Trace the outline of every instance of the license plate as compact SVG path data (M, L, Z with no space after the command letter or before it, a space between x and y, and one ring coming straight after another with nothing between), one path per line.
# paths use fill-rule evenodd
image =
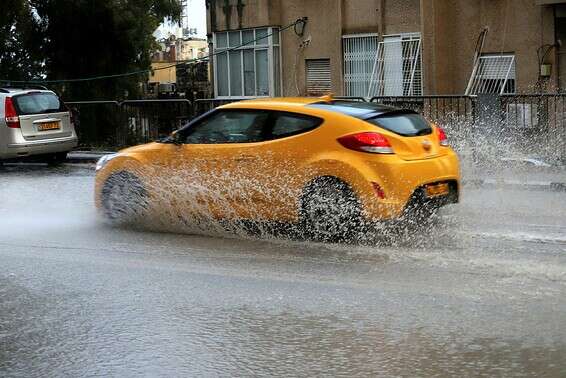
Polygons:
M56 130L60 129L60 125L59 122L45 122L47 123L42 123L38 125L38 131L43 131Z
M439 184L432 184L425 186L425 192L428 198L429 197L435 197L447 195L449 194L449 187L448 183L441 183Z

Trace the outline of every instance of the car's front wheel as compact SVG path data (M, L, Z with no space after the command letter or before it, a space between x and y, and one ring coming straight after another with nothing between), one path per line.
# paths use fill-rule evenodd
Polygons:
M301 202L300 224L305 233L306 237L317 241L336 242L346 241L352 238L359 229L362 222L361 207L359 201L354 193L346 183L332 177L324 177L315 181L306 189Z
M106 181L103 187L101 201L104 214L108 219L114 222L123 223L134 221L141 218L148 206L147 197L147 193L141 180L131 173L123 171L111 175Z

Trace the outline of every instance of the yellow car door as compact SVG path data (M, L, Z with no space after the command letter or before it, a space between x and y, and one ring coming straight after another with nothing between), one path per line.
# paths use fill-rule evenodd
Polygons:
M253 146L264 140L265 125L269 117L269 112L260 110L234 109L219 109L189 128L180 132L179 139L183 143L181 155L183 160L190 161L191 171L186 173L190 176L189 192L186 197L191 199L202 215L209 214L215 218L230 219L240 218L249 213L253 197L250 197L250 191L257 183L249 181L249 170L259 156L254 152Z
M237 154L233 154L234 160L234 167L238 170L240 189L247 195L240 198L238 216L248 219L253 219L287 221L295 219L299 198L308 175L302 168L313 152L312 143L310 133L322 123L322 119L302 114L272 110L265 126L264 141L260 142L240 145Z

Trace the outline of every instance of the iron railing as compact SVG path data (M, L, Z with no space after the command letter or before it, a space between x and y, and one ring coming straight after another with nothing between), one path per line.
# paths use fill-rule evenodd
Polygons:
M70 101L66 102L73 113L80 147L91 147L116 148L148 142L168 134L180 127L184 123L194 117L194 109L191 102L185 99L168 99L160 100L149 100L101 101Z
M522 151L531 151L531 154L558 159L566 159L566 95L560 94L529 94L527 95L505 95L499 96L499 114L501 114L501 129L508 131L502 135L513 142L513 147Z
M525 95L482 95L476 96L454 95L428 96L391 96L373 97L368 101L414 110L446 130L453 146L462 154L493 155L498 151L505 154L513 153L553 157L566 160L566 94L530 94ZM168 134L194 117L227 103L243 100L243 98L225 99L199 99L193 103L184 99L107 101L71 101L67 103L74 111L79 121L77 127L82 146L97 147L120 147L147 142ZM336 96L340 100L367 101L362 97Z

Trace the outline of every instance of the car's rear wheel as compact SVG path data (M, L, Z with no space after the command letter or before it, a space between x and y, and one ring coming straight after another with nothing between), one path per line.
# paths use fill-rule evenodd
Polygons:
M106 181L102 190L102 207L105 215L109 220L119 223L125 223L141 219L145 212L148 206L147 197L147 193L141 180L131 173L123 171L111 175Z
M346 241L352 238L358 231L362 222L361 207L358 199L349 186L345 183L333 177L322 177L307 187L301 201L300 225L306 237L317 241L336 242Z

